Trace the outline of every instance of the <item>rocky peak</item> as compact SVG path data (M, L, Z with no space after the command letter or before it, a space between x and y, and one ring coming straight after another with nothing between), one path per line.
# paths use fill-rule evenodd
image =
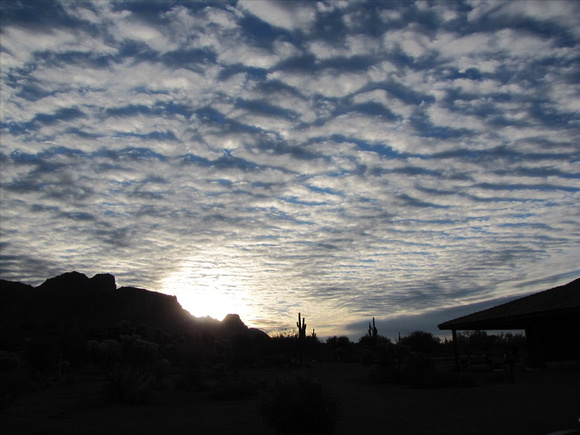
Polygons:
M106 273L98 274L89 280L91 282L91 286L94 290L101 291L116 290L116 280L114 275Z
M223 327L229 332L240 332L248 330L248 328L243 322L238 314L229 314L222 320Z
M67 288L77 288L87 286L89 279L85 274L74 271L72 272L68 272L52 278L48 279L37 288L44 290L49 290Z
M98 274L89 279L85 274L74 271L72 272L68 272L53 278L48 279L38 287L40 289L44 291L49 290L72 290L105 291L111 291L116 289L116 281L114 276L108 273Z

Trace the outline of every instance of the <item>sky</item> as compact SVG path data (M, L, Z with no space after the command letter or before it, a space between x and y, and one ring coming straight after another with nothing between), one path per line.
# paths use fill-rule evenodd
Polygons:
M0 278L37 285L50 277L75 270L86 274L113 273L119 286L134 286L171 294L193 315L220 318L237 312L246 324L272 332L294 328L298 311L317 335L363 335L371 318L376 317L381 335L418 330L437 331L437 324L513 297L567 283L580 275L580 1L246 1L7 1L0 3L1 82L0 109Z

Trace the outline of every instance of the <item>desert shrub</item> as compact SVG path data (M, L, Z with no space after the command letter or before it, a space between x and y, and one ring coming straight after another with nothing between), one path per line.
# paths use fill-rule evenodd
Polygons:
M174 383L175 388L179 391L198 391L205 390L206 386L203 380L200 370L194 367L188 367L181 370Z
M373 384L403 384L415 389L450 388L455 388L472 387L477 385L474 378L466 374L437 369L435 365L431 359L421 354L415 354L405 361L404 365L398 365L396 359L390 364L380 364L372 371L368 374L368 381Z
M395 366L379 366L372 371L368 375L368 381L372 384L398 384L402 382L402 372Z
M276 353L290 356L294 354L296 350L296 338L293 333L287 331L285 332L281 332L273 335L271 341L270 345L270 349L271 353Z
M229 353L229 362L231 365L242 366L246 366L255 362L260 356L259 348L251 337L241 334L240 334L233 337L230 342L231 344L231 350Z
M402 345L409 346L413 351L417 352L432 353L442 348L441 344L441 340L437 337L430 333L422 331L414 331L409 335L401 338L400 343Z
M435 366L432 360L424 355L419 354L417 355L413 355L409 360L407 366L407 372L429 372L434 370Z
M493 349L497 336L493 335L488 335L486 331L478 330L474 330L472 331L468 331L458 334L458 343L461 350L469 355L478 353L485 354L491 352Z
M431 359L421 355L415 355L408 361L404 376L405 383L414 388L430 388L435 387L435 380L438 376L435 372L435 367Z
M222 363L218 363L212 367L212 369L211 373L212 377L219 379L225 377L227 373L227 368L226 364Z
M405 373L405 383L411 388L421 389L442 388L458 388L473 387L477 385L473 378L461 373L444 371L435 369L411 371Z
M155 369L154 378L154 383L155 389L160 390L166 390L170 387L169 376L170 370L171 372L172 365L170 361L166 359L162 359L157 362Z
M211 399L223 401L230 401L246 399L254 396L257 390L256 386L252 382L245 380L224 380L212 386L208 395Z
M141 405L145 404L149 404L153 402L153 390L150 384L146 383L142 383L131 385L130 387L122 386L118 383L112 382L108 382L102 390L107 400L113 402L121 402L129 404L137 404Z
M274 354L270 356L269 360L272 366L277 369L282 369L286 367L288 363L286 356L282 354Z
M327 338L326 343L331 349L338 348L349 349L352 345L352 344L347 336L333 336Z
M54 371L56 372L58 365L60 351L58 342L55 337L48 337L38 336L40 337L35 337L27 343L25 357L33 369L43 372Z
M22 368L22 362L20 357L16 354L10 352L0 351L0 412L17 401L24 392L34 389L34 386L27 374Z
M157 351L159 347L154 343L143 340L140 336L132 335L120 337L119 341L110 339L100 342L92 341L88 343L89 352L109 382L106 391L110 399L126 402L135 403L150 401L150 388L149 379L156 374L159 363Z
M346 349L342 348L337 348L335 349L334 349L331 355L331 360L333 361L348 362L352 360L351 353L349 353Z
M334 434L339 417L339 412L337 402L326 389L323 385L310 379L302 377L297 377L292 379L280 380L269 389L263 393L259 401L259 409L266 423L281 435L299 433L303 435L315 434L320 435Z
M263 361L268 352L270 345L270 338L265 335L258 335L254 336L243 334L235 335L231 340L231 351L229 356L229 360L232 365L243 367L253 366Z
M333 336L327 338L323 348L325 352L321 355L321 359L327 361L355 362L356 361L353 354L355 347L347 336Z
M361 358L361 363L366 366L369 366L375 362L375 353L373 352L369 349L364 349Z
M432 370L430 371L423 371L408 373L406 376L406 383L410 388L421 389L446 388L456 388L473 387L477 385L477 384L473 378L461 373L453 372L448 372L437 370Z
M358 345L364 347L374 347L374 346L388 343L392 343L390 339L381 335L372 336L366 335L361 337L360 337L358 341Z
M471 387L476 385L473 378L456 372L438 370L431 359L421 355L410 358L404 376L404 382L411 388L421 389L444 388Z
M16 371L20 368L22 362L20 358L17 354L9 352L4 351L0 351L0 373L12 373Z
M400 344L384 343L376 347L376 367L369 373L368 377L369 383L390 384L398 384L404 382L405 369L409 367L411 354L409 346Z

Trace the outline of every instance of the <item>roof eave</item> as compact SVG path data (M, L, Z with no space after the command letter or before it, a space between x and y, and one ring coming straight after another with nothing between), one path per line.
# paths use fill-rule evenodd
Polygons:
M572 307L568 309L554 310L537 313L533 313L516 316L504 316L491 319L471 320L473 321L457 319L442 323L437 326L441 330L496 330L525 329L530 320L534 320L552 316L573 313L580 313L580 307Z

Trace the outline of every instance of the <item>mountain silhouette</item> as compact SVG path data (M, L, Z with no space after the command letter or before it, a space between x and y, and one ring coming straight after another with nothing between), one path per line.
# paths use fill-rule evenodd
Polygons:
M0 314L2 329L19 329L31 331L39 331L48 327L94 331L102 331L118 327L123 321L138 327L145 327L148 331L163 330L181 334L198 334L209 333L217 339L226 339L237 335L268 336L264 332L254 328L248 328L237 314L230 314L222 321L207 317L202 318L194 317L180 305L175 296L133 287L117 287L115 277L110 274L98 274L91 278L77 271L67 273L48 279L40 285L35 287L18 282L0 280Z

